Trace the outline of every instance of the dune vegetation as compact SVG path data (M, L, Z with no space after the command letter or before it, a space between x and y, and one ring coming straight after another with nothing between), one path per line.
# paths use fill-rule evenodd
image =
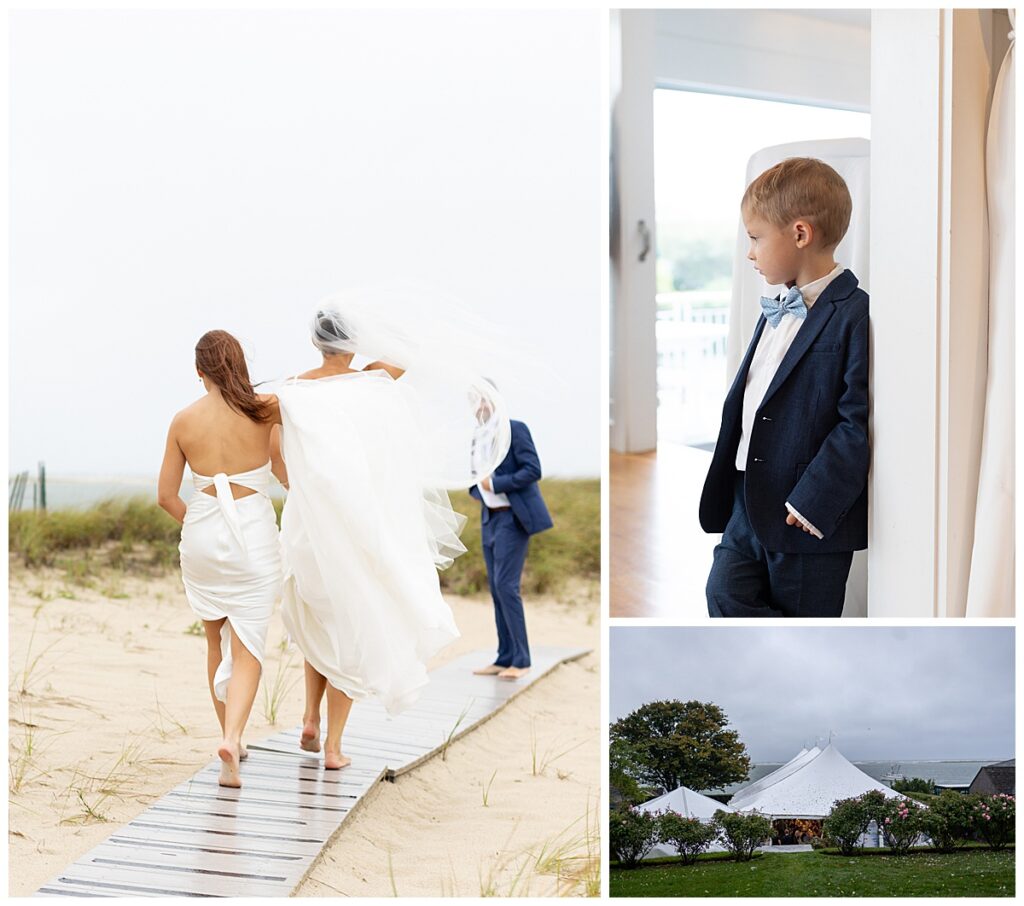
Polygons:
M180 526L150 499L136 497L107 500L87 508L44 511L17 511L9 513L9 548L16 562L26 567L54 567L64 571L69 581L88 584L100 571L114 569L136 574L162 574L177 567ZM523 578L523 591L528 594L557 592L571 579L600 580L600 480L542 480L541 488L555 523L555 529L534 537ZM487 577L480 546L479 503L462 491L450 494L454 508L469 517L461 539L470 552L441 574L442 587L453 594L479 594L487 591ZM281 501L274 502L280 517Z

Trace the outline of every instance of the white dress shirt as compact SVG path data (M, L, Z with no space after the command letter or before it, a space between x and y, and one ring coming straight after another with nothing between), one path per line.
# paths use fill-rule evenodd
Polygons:
M747 467L749 440L753 427L755 415L779 367L805 320L786 312L776 328L766 323L749 366L744 392L741 435L738 445L735 464L738 471L745 471ZM846 269L837 264L834 269L824 276L800 288L808 312L828 285ZM787 509L819 539L823 537L821 533L786 502Z
M476 485L484 505L491 509L505 507L509 507L510 503L506 494L500 493L496 493L483 487L482 481ZM475 470L479 471L479 459L477 453L477 449L475 443L471 451L471 459ZM493 484L493 474L491 477Z
M484 488L482 482L476 485L486 506L491 509L511 506L509 500L506 494L498 494Z

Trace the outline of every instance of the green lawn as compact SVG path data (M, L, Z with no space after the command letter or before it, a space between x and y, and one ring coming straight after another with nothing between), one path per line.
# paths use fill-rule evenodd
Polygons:
M1014 896L1014 850L994 851L977 849L950 854L922 852L900 857L885 855L843 857L817 852L763 855L748 863L702 859L692 866L657 864L630 870L612 867L610 877L611 896L1009 896Z

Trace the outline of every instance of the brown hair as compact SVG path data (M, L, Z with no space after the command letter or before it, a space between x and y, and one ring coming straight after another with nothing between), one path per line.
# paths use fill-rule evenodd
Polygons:
M270 408L258 399L250 379L242 347L235 337L223 330L212 330L202 335L195 348L195 367L209 378L220 390L225 402L234 410L256 422L265 422L271 418Z
M784 227L799 219L807 220L818 234L826 248L834 248L842 239L848 228L852 211L852 202L848 188L841 176L830 166L819 160L811 158L789 158L760 174L747 188L741 203L741 209L761 217L778 227Z

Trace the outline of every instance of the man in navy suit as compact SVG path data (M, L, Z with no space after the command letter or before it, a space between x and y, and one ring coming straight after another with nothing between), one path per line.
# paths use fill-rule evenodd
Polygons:
M848 227L852 205L844 180L821 160L791 157L760 175L748 188L740 208L752 244L748 256L770 285L787 285L787 291L775 299L762 298L763 312L724 405L721 429L700 502L700 523L706 532L724 532L705 588L710 616L774 617L783 616L841 617L853 551L867 547L868 403L868 297L853 274L834 262L833 253Z
M470 494L481 501L482 541L491 594L494 604L498 638L498 651L494 663L473 672L482 675L497 675L500 679L516 680L530 668L530 657L520 585L521 576L527 554L530 536L550 528L553 524L538 487L541 476L541 466L529 429L523 422L511 420L511 448L493 474L470 489Z

